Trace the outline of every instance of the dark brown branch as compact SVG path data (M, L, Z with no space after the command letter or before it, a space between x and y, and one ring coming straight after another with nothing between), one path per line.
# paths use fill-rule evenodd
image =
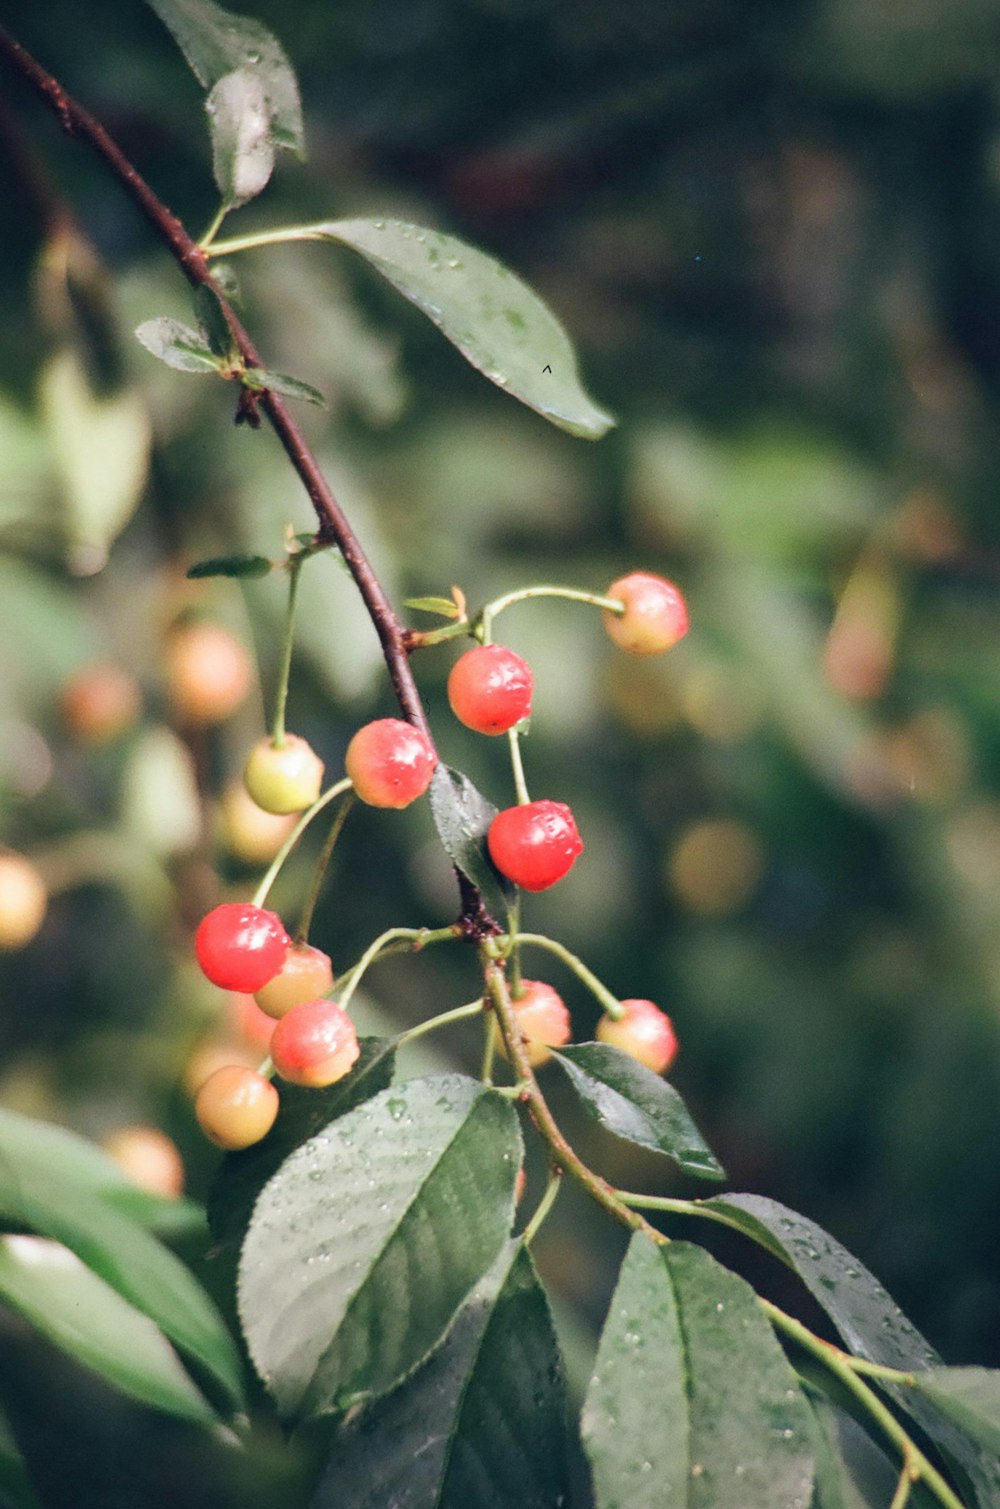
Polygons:
M219 299L245 365L259 368L266 365L209 270L207 260L180 222L154 193L97 119L69 95L6 30L0 27L0 54L30 83L71 135L80 137L101 156L160 238L193 286L208 285ZM320 537L339 546L377 632L399 705L408 720L429 734L425 712L409 665L404 629L393 610L357 538L320 469L307 442L279 396L267 390L258 400L301 480L318 517Z

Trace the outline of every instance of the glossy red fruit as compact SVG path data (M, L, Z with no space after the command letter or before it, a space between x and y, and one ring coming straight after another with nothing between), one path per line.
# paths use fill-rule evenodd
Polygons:
M455 716L467 727L485 735L500 735L530 716L534 681L530 667L519 655L501 645L491 644L472 647L453 665L448 680L448 699Z
M349 743L345 759L346 770L360 799L373 806L398 809L409 805L427 790L437 763L437 755L428 736L405 721L388 718L371 722L357 731Z
M345 1076L356 1062L360 1051L354 1024L339 1003L324 997L297 1005L277 1023L271 1042L271 1057L278 1074L292 1083L313 1088L324 1088Z
M487 840L491 858L500 872L523 889L534 892L544 890L564 877L584 848L569 806L552 800L543 799L507 809L499 813L490 826Z
M616 1020L605 1014L597 1024L596 1035L598 1040L619 1048L656 1073L663 1073L670 1067L678 1051L678 1041L670 1018L651 1001L643 999L626 999L619 1003L623 1011L622 1019Z
M610 598L621 600L625 605L625 613L617 614L605 609L603 616L604 625L610 637L621 648L635 655L654 655L668 650L687 633L689 626L688 612L684 598L676 586L662 577L644 572L634 572L613 582L605 594Z
M225 903L215 908L202 919L195 936L195 952L200 967L209 980L225 989L248 993L256 992L279 972L284 962L290 941L282 923L276 914L248 903Z
M241 1150L262 1140L273 1126L279 1107L279 1097L274 1085L255 1070L239 1065L230 1064L217 1069L199 1088L195 1101L195 1114L204 1133L217 1145L229 1150Z
M287 733L279 746L267 737L258 742L251 752L244 770L244 781L248 792L258 806L269 814L286 815L303 811L314 803L320 794L324 771L323 763L304 738Z
M511 1001L518 1025L526 1041L527 1054L532 1067L538 1067L551 1057L550 1048L564 1045L571 1040L571 1020L568 1010L559 994L545 982L530 980L521 980L522 993Z
M295 943L289 948L280 972L255 994L256 1005L270 1018L280 1019L296 1006L327 994L333 988L334 978L330 957L322 951L306 943Z

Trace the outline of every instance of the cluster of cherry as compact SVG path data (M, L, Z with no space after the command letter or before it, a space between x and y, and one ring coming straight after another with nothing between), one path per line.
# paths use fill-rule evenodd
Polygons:
M349 1015L333 996L334 980L330 957L303 940L292 941L277 914L250 903L223 903L203 918L195 938L195 953L206 978L227 990L252 994L263 1011L277 1020L270 1041L270 1067L289 1083L317 1088L328 1086L350 1072L359 1055L357 1035ZM497 814L486 835L489 854L498 871L517 886L537 893L565 877L584 847L567 805L547 799L522 802ZM358 798L375 807L403 809L427 791L438 759L428 735L406 722L388 717L364 725L351 739L345 757L346 777ZM516 728L530 715L534 676L524 659L500 644L484 643L467 650L453 666L448 683L449 704L460 721L474 731L495 736ZM217 1068L198 1091L194 1109L203 1131L221 1147L240 1150L261 1140L271 1128L279 1109L279 1095L268 1074L235 1064ZM613 583L605 597L619 606L603 610L604 625L616 644L635 655L657 654L670 648L687 632L688 616L683 597L674 585L649 573L633 573ZM287 732L280 740L265 738L252 750L243 777L250 796L266 812L285 814L307 811L320 799L324 765L305 740ZM651 1000L623 1000L598 1023L597 1038L620 1047L656 1072L666 1071L678 1048L671 1021ZM571 1038L570 1015L557 992L544 982L522 980L512 1000L531 1063L536 1066Z

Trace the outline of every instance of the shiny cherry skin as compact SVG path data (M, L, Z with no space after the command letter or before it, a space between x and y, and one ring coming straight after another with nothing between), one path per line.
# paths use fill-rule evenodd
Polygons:
M349 743L345 758L346 771L359 798L371 806L400 809L409 805L427 790L437 763L437 755L428 736L409 723L398 719L386 718L371 722L357 731Z
M656 1073L665 1073L675 1059L679 1045L671 1019L650 1000L640 999L626 999L619 1003L624 1015L617 1020L605 1014L597 1024L596 1035L598 1040L617 1047Z
M211 982L228 990L255 993L281 970L290 942L283 925L277 915L249 903L224 903L207 914L200 923L195 936L195 953L202 971Z
M616 580L607 590L606 596L624 602L624 612L620 614L605 609L602 619L607 632L615 644L627 652L638 655L655 655L670 649L688 632L689 624L688 610L683 596L677 587L666 579L650 573L634 572Z
M487 838L489 853L498 870L517 885L528 891L536 892L546 889L564 877L584 848L570 808L563 803L543 799L507 809L499 813L490 826Z
M512 650L497 644L472 647L454 664L449 675L447 688L449 703L459 721L476 732L495 736L505 732L530 716L534 679L529 665Z
M344 1077L356 1063L360 1050L354 1024L339 1003L324 997L298 1004L279 1020L271 1040L270 1054L277 1072L291 1083L312 1088L323 1088Z
M272 1128L280 1106L278 1092L270 1081L253 1069L233 1064L218 1068L199 1088L195 1101L195 1113L201 1129L209 1139L222 1148L233 1151L242 1150L262 1140Z

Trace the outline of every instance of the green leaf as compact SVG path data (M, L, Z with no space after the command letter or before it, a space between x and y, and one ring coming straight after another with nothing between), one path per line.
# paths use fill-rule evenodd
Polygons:
M1000 1371L977 1367L934 1368L915 1375L915 1387L946 1417L968 1436L991 1453L1000 1453Z
M575 354L565 329L539 297L514 273L482 252L450 236L402 221L357 219L310 224L282 234L282 239L333 240L353 248L439 327L442 332L483 375L564 430L585 438L598 439L614 424L613 418L593 403L580 385Z
M941 1359L867 1268L830 1235L807 1218L770 1199L756 1195L738 1194L715 1197L704 1204L722 1214L793 1269L834 1323L843 1339L859 1357L907 1372L937 1367ZM984 1504L1000 1506L1000 1462L969 1440L913 1389L892 1389L892 1397L918 1421L937 1444L968 1473Z
M465 774L441 763L436 768L428 791L433 819L443 847L453 862L481 892L486 909L495 917L504 919L513 903L515 890L511 883L496 870L488 854L486 834L498 811L482 794Z
M569 1078L590 1117L619 1138L670 1157L685 1172L701 1178L724 1179L726 1174L697 1130L679 1093L666 1081L613 1045L594 1042L559 1049L554 1056Z
M206 559L191 566L186 574L189 579L199 579L213 577L248 578L258 578L267 575L273 568L273 562L259 555L248 554Z
M0 1203L4 1198L4 1190L11 1184L47 1179L49 1169L57 1169L60 1179L71 1181L80 1194L107 1206L110 1210L151 1230L188 1230L205 1221L199 1206L190 1201L164 1198L139 1188L119 1164L88 1140L66 1129L0 1107Z
M194 302L200 328L212 352L228 365L238 362L239 355L234 338L218 295L214 289L202 283L195 292Z
M62 1245L35 1237L11 1236L0 1239L0 1298L69 1355L100 1373L103 1378L136 1400L182 1418L212 1425L217 1418L183 1369L175 1353L157 1327Z
M257 70L240 68L221 77L208 94L205 107L210 121L213 152L213 171L225 208L236 208L255 197L266 187L274 167L275 147L270 134L270 118L263 80Z
M812 1440L816 1458L816 1476L813 1509L882 1509L892 1492L892 1471L888 1462L853 1419L822 1398L808 1398L814 1425ZM844 1446L849 1443L862 1464L875 1463L888 1477L888 1483L882 1482L880 1492L864 1493L844 1454Z
M408 608L445 617L452 620L456 619L458 615L458 608L454 599L436 596L426 596L404 599L404 605Z
M216 355L203 335L171 317L162 316L145 322L136 328L135 335L150 353L173 369L197 374L218 373L227 365L225 359Z
M543 1509L569 1502L565 1395L560 1354L547 1302L526 1248L512 1242L463 1305L442 1344L412 1378L353 1422L338 1437L311 1509L385 1509L389 1504L419 1509Z
M598 1509L653 1509L668 1503L683 1509L808 1509L812 1487L811 1417L794 1373L763 1314L752 1289L699 1248L680 1242L659 1246L642 1232L632 1238L602 1337L583 1413L584 1440L593 1471Z
M172 1342L205 1370L235 1407L243 1406L241 1370L234 1342L212 1302L184 1264L138 1225L94 1199L92 1184L77 1176L82 1159L71 1159L65 1165L53 1158L53 1140L43 1135L34 1143L25 1131L38 1125L6 1111L0 1119L0 1219L62 1243L133 1306L155 1322Z
M241 1255L238 1300L249 1353L284 1417L298 1419L341 1410L392 1388L430 1352L470 1290L497 1257L509 1230L521 1143L516 1114L504 1098L461 1075L418 1078L385 1090L336 1121L290 1156L260 1194Z
M583 1443L591 1465L597 1509L660 1509L663 1504L686 1509L690 1469L688 1407L683 1346L674 1288L660 1249L641 1233L634 1237L625 1256L603 1330L581 1417Z
M209 1196L207 1212L212 1234L220 1244L241 1239L249 1224L259 1192L291 1153L334 1121L390 1085L395 1062L396 1040L385 1038L363 1038L360 1043L360 1057L349 1075L321 1091L282 1084L278 1116L272 1129L261 1142L243 1151L227 1154Z
M662 1252L674 1286L681 1322L688 1375L691 1468L690 1509L804 1509L810 1502L813 1468L809 1412L797 1379L758 1304L754 1290L697 1246L674 1242Z
M246 368L241 375L244 385L256 391L269 390L288 397L300 399L321 407L326 407L326 399L320 391L311 385L295 377L260 368Z
M147 0L171 32L195 75L206 90L212 90L225 76L242 72L259 81L266 104L269 136L274 145L305 155L300 98L295 74L279 42L262 23L226 9L207 0Z

